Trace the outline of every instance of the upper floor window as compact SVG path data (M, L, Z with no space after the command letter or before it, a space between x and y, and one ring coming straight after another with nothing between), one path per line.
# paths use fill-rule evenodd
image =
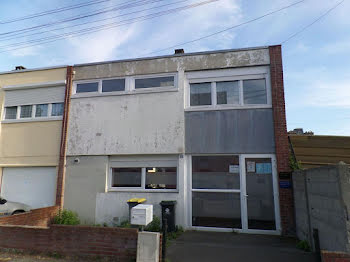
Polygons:
M216 84L217 104L239 104L239 81L224 81L222 82L216 82Z
M21 106L20 114L20 118L31 118L32 116L32 105L24 105L26 106Z
M16 119L17 117L17 106L13 106L11 107L6 107L5 110L5 119Z
M36 105L36 110L35 117L47 117L48 115L48 104L38 104L40 105Z
M52 109L51 116L62 116L63 114L64 107L63 103L53 103L52 105Z
M244 80L243 82L243 86L244 104L267 104L267 100L266 83L265 79L258 79L256 80Z
M233 107L268 105L268 94L266 86L266 79L246 79L248 80L218 81L194 83L190 83L189 98L189 107L213 107L217 108L224 107Z
M191 84L190 93L190 104L191 106L206 105L211 105L211 83L200 83L196 84Z
M35 119L44 118L59 117L63 115L64 108L64 104L62 103L53 103L51 104L43 104L31 105L13 106L5 107L4 121L5 120L16 120Z
M98 90L98 82L94 82L92 83L81 83L76 85L76 93L80 93L93 92L97 92Z
M135 79L135 89L146 88L166 87L174 87L174 76L167 76L165 77L161 77L147 78Z
M109 80L103 80L102 83L102 92L108 92L121 91L125 91L125 79L113 79Z
M82 81L78 81L74 83L74 93L79 97L80 95L85 97L88 96L94 96L102 94L117 94L117 95L134 93L147 92L159 92L164 91L175 90L177 84L176 79L176 74L169 74L165 75L136 76L128 76L123 78L105 79L94 80L88 81L84 80Z

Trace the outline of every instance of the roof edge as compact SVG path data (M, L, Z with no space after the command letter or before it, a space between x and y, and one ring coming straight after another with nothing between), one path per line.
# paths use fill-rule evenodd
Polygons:
M259 46L257 47L238 48L236 49L227 49L208 51L197 52L187 53L175 54L158 56L148 57L133 58L129 59L113 60L96 62L88 63L75 64L72 66L77 67L81 67L95 65L103 64L116 63L129 62L138 61L149 60L166 58L170 58L188 56L202 55L209 54L223 53L234 52L245 51L252 50L267 49L270 47L268 46Z
M69 65L62 65L60 66L44 67L40 68L36 68L20 70L15 70L0 72L0 75L10 74L21 73L36 71L41 71L55 69L65 68Z

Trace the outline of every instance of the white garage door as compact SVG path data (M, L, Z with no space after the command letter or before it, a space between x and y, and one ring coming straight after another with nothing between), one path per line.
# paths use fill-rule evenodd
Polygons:
M9 201L19 202L27 204L33 208L37 208L55 205L56 185L56 167L24 167L22 168L3 168L3 173L1 189L1 196Z

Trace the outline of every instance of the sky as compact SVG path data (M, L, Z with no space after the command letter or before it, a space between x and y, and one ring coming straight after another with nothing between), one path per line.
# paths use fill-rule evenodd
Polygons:
M1 0L0 17L0 71L8 71L19 65L31 68L65 65L150 56L173 54L174 47L160 52L155 51L198 38L250 20L298 1L294 0L220 0L193 8L171 13L151 19L130 23L132 18L141 17L167 10L202 2L207 0L161 0L157 2L121 9L122 4L141 1L109 0L88 6L17 22L9 23L1 23L17 18L45 11L72 5L91 2L91 0ZM312 131L317 135L350 135L350 0L345 0L341 5L319 21L282 45L287 122L287 130L301 127L306 131ZM297 5L262 19L205 39L176 47L182 48L187 52L193 52L261 46L280 44L289 37L314 21L341 0L305 0ZM59 21L69 18L115 7L113 12L106 12L93 16L26 33L22 35L10 36L7 32ZM127 24L87 34L72 37L69 32L120 21ZM33 40L60 36L61 40L48 43L25 44L25 48L13 50L22 46L16 44ZM103 19L104 21L77 26L73 25Z

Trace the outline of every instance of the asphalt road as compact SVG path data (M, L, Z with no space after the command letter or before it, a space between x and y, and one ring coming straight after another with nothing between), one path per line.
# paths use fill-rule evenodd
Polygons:
M208 232L188 231L172 242L167 250L167 259L171 262L185 262L194 261L209 262L213 261L228 262L258 262L281 262L316 262L314 254L300 250L296 248L296 240L291 238L286 238L277 236L255 235L246 234L224 233Z

